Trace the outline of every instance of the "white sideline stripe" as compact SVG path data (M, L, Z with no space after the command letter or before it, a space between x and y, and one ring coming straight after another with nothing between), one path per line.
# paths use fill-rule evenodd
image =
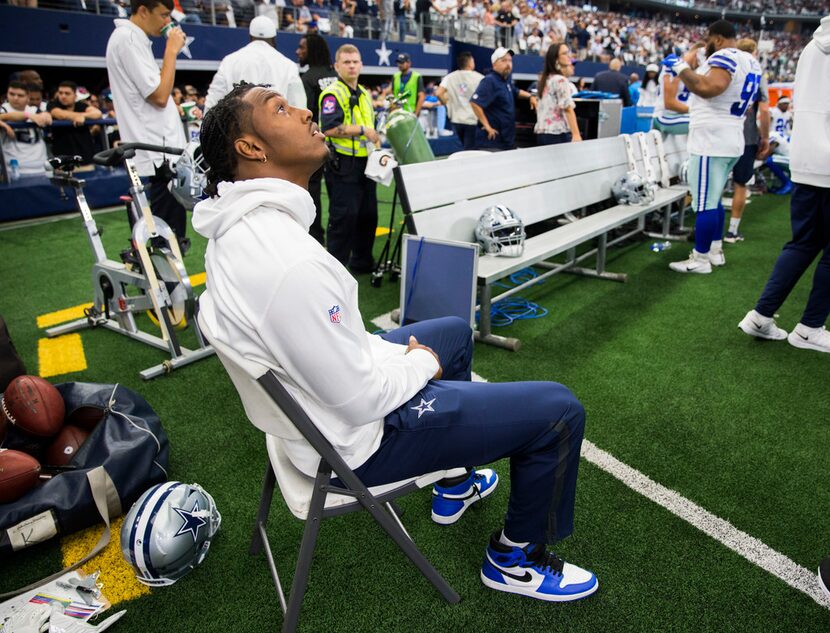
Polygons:
M804 593L822 607L830 609L830 600L819 586L816 572L799 565L789 558L771 548L758 539L738 529L728 521L720 518L676 492L656 482L644 474L620 461L588 440L583 440L581 454L586 460L620 481L632 490L639 493L678 517L686 521L704 533L784 582L791 587ZM385 330L396 326L388 313L375 318L372 322ZM484 382L488 381L474 372L472 376L473 381ZM380 323L393 324L384 326Z

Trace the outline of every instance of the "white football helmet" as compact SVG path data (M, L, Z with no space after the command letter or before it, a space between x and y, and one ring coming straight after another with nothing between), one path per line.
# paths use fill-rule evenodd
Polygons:
M522 221L514 212L504 205L495 205L486 209L479 219L475 229L475 236L479 244L485 253L511 257L519 257L523 252L526 235Z
M171 191L176 199L188 210L192 210L196 203L204 198L204 188L207 184L207 166L204 161L199 142L189 142L175 165L175 177L171 184Z
M628 204L632 205L645 204L651 202L654 198L654 190L639 174L633 171L629 171L615 181L612 187L612 192L618 204Z
M133 568L139 581L150 586L164 586L172 584L202 562L221 523L221 517L211 496L197 484L186 484L174 481L155 485L144 492L127 513L121 529L121 547L124 558Z

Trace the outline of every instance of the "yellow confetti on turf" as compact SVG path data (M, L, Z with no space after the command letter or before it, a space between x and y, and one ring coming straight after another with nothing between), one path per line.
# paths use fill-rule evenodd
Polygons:
M39 374L42 378L86 370L87 366L82 342L79 334L75 333L53 338L41 338L38 342L38 352Z
M113 605L151 593L150 589L136 580L132 567L124 560L120 547L120 533L123 517L111 522L111 542L95 557L81 567L87 575L101 569L100 582L104 583L103 594ZM98 541L104 526L95 526L63 538L61 544L64 566L68 566L84 557Z
M201 272L203 273L198 273L189 275L191 286L193 287L205 284L206 282L206 272Z
M390 231L388 227L377 227L376 230L376 236L381 236L390 233Z
M84 318L84 310L92 306L92 302L83 304L41 315L37 317L37 326L40 328L45 328L76 319Z

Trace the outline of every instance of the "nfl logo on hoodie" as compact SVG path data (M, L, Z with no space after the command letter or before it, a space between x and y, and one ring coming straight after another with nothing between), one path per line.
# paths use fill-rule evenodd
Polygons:
M331 323L339 324L341 321L341 310L339 305L335 305L327 311L328 312Z

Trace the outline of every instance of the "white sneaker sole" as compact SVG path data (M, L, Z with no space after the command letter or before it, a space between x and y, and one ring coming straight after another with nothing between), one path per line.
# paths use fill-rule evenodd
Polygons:
M434 512L431 513L431 517L434 522L440 525L449 525L453 524L459 520L466 510L468 508L475 503L487 497L495 491L498 486L499 480L497 475L496 482L480 495L476 495L464 501L460 510L454 514L449 516L439 515Z
M494 590L521 595L544 601L553 602L568 602L578 600L586 597L596 592L599 586L598 579L591 588L581 593L568 595L544 594L539 593L528 587L508 585L494 581L485 575L482 570L480 577L484 585Z
M807 349L821 352L830 353L830 348L820 346L803 339L803 338L794 331L787 336L788 341L792 346L803 349Z
M779 330L784 334L777 334L774 336L769 335L765 332L756 328L752 322L747 323L748 319L746 317L737 325L744 333L757 338L768 340L785 340L788 336L786 332L782 330Z
M691 269L687 266L682 264L675 266L674 264L670 264L669 267L673 271L686 274L686 273L701 274L709 274L712 272L711 263L709 267L699 266Z

